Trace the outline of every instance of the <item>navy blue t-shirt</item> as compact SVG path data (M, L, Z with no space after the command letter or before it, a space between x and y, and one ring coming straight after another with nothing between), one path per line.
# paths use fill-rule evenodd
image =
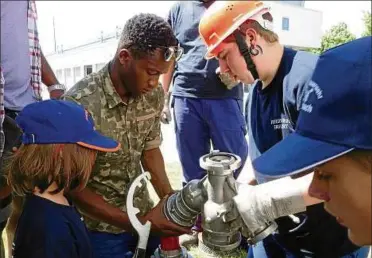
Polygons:
M55 203L47 199L34 195L30 195L26 197L22 213L18 222L13 245L13 258L93 258L92 250L88 232L80 215L73 206L67 206Z
M283 139L283 130L288 130L289 125L290 123L288 117L285 116L283 108L283 81L285 76L290 72L296 52L293 50L288 48L284 48L283 56L276 75L268 86L263 89L261 81L259 81L252 94L251 119L252 131L253 137L256 141L257 147L261 153L265 152L277 143Z
M243 88L241 84L230 90L221 82L215 71L219 66L217 59L206 60L204 57L207 51L207 49L199 34L199 22L203 14L207 8L205 3L201 1L178 1L171 9L168 16L168 21L172 28L180 44L184 49L184 53L181 59L177 62L174 73L173 80L173 87L172 92L173 96L184 97L217 99L224 98L230 98L243 99Z

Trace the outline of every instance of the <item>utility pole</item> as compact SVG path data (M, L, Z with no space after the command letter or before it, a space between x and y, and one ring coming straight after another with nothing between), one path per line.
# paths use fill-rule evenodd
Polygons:
M54 41L54 50L55 54L57 52L57 48L56 35L55 22L55 18L53 15L53 27Z

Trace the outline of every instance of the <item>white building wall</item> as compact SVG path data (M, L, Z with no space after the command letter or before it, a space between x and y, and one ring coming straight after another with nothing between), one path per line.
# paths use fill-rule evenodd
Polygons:
M90 45L76 48L71 50L67 50L62 52L48 55L46 57L54 71L58 80L69 88L73 86L77 82L86 76L88 72L96 72L103 68L105 64L113 58L117 47L118 39L113 38L106 41L97 43ZM43 93L43 98L47 98L47 92L44 88Z
M274 22L274 30L279 36L280 40L282 44L299 48L316 48L320 47L322 33L321 29L322 25L322 12L294 5L288 4L280 4L280 2L270 2L271 10L273 16ZM288 18L288 30L283 30L283 18Z

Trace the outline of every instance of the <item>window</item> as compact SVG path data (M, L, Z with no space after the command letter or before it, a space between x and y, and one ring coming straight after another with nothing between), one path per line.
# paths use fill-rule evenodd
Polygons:
M289 30L289 18L285 17L283 17L282 20L282 30L290 31Z
M88 65L84 66L84 76L91 74L93 72L92 65Z

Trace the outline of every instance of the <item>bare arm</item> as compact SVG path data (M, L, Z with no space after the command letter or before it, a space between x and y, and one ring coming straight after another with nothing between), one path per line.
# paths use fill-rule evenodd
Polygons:
M41 54L41 68L42 82L48 87L59 83L54 73L46 59L42 51Z
M113 225L126 231L132 231L131 223L127 214L121 210L107 203L102 197L87 187L81 191L77 192L71 192L70 195L77 206L85 215L93 219L101 221Z
M49 64L46 59L43 53L41 51L41 66L42 82L48 87L58 84L60 84ZM50 97L53 99L59 99L64 94L64 90L59 89L55 89L51 91L50 92Z
M168 178L165 171L165 166L163 157L159 147L154 149L146 150L143 153L142 160L142 164L145 170L151 174L151 181L153 185L155 190L160 198L162 198L169 194L173 192L173 190L171 186Z
M86 187L86 188L79 192L70 193L70 195L83 214L93 219L99 220L122 229L128 232L132 232L136 230L131 225L128 215L119 209L107 203L103 198ZM151 229L152 233L165 236L177 236L190 233L188 229L184 228L172 223L164 216L163 207L166 200L165 198L158 203L156 207L143 216L137 216L140 222L143 224L147 221L152 221Z
M175 61L172 61L172 64L171 64L169 69L168 72L160 76L159 80L162 85L165 95L165 106L168 106L169 101L171 93L170 87L172 80L175 67Z

